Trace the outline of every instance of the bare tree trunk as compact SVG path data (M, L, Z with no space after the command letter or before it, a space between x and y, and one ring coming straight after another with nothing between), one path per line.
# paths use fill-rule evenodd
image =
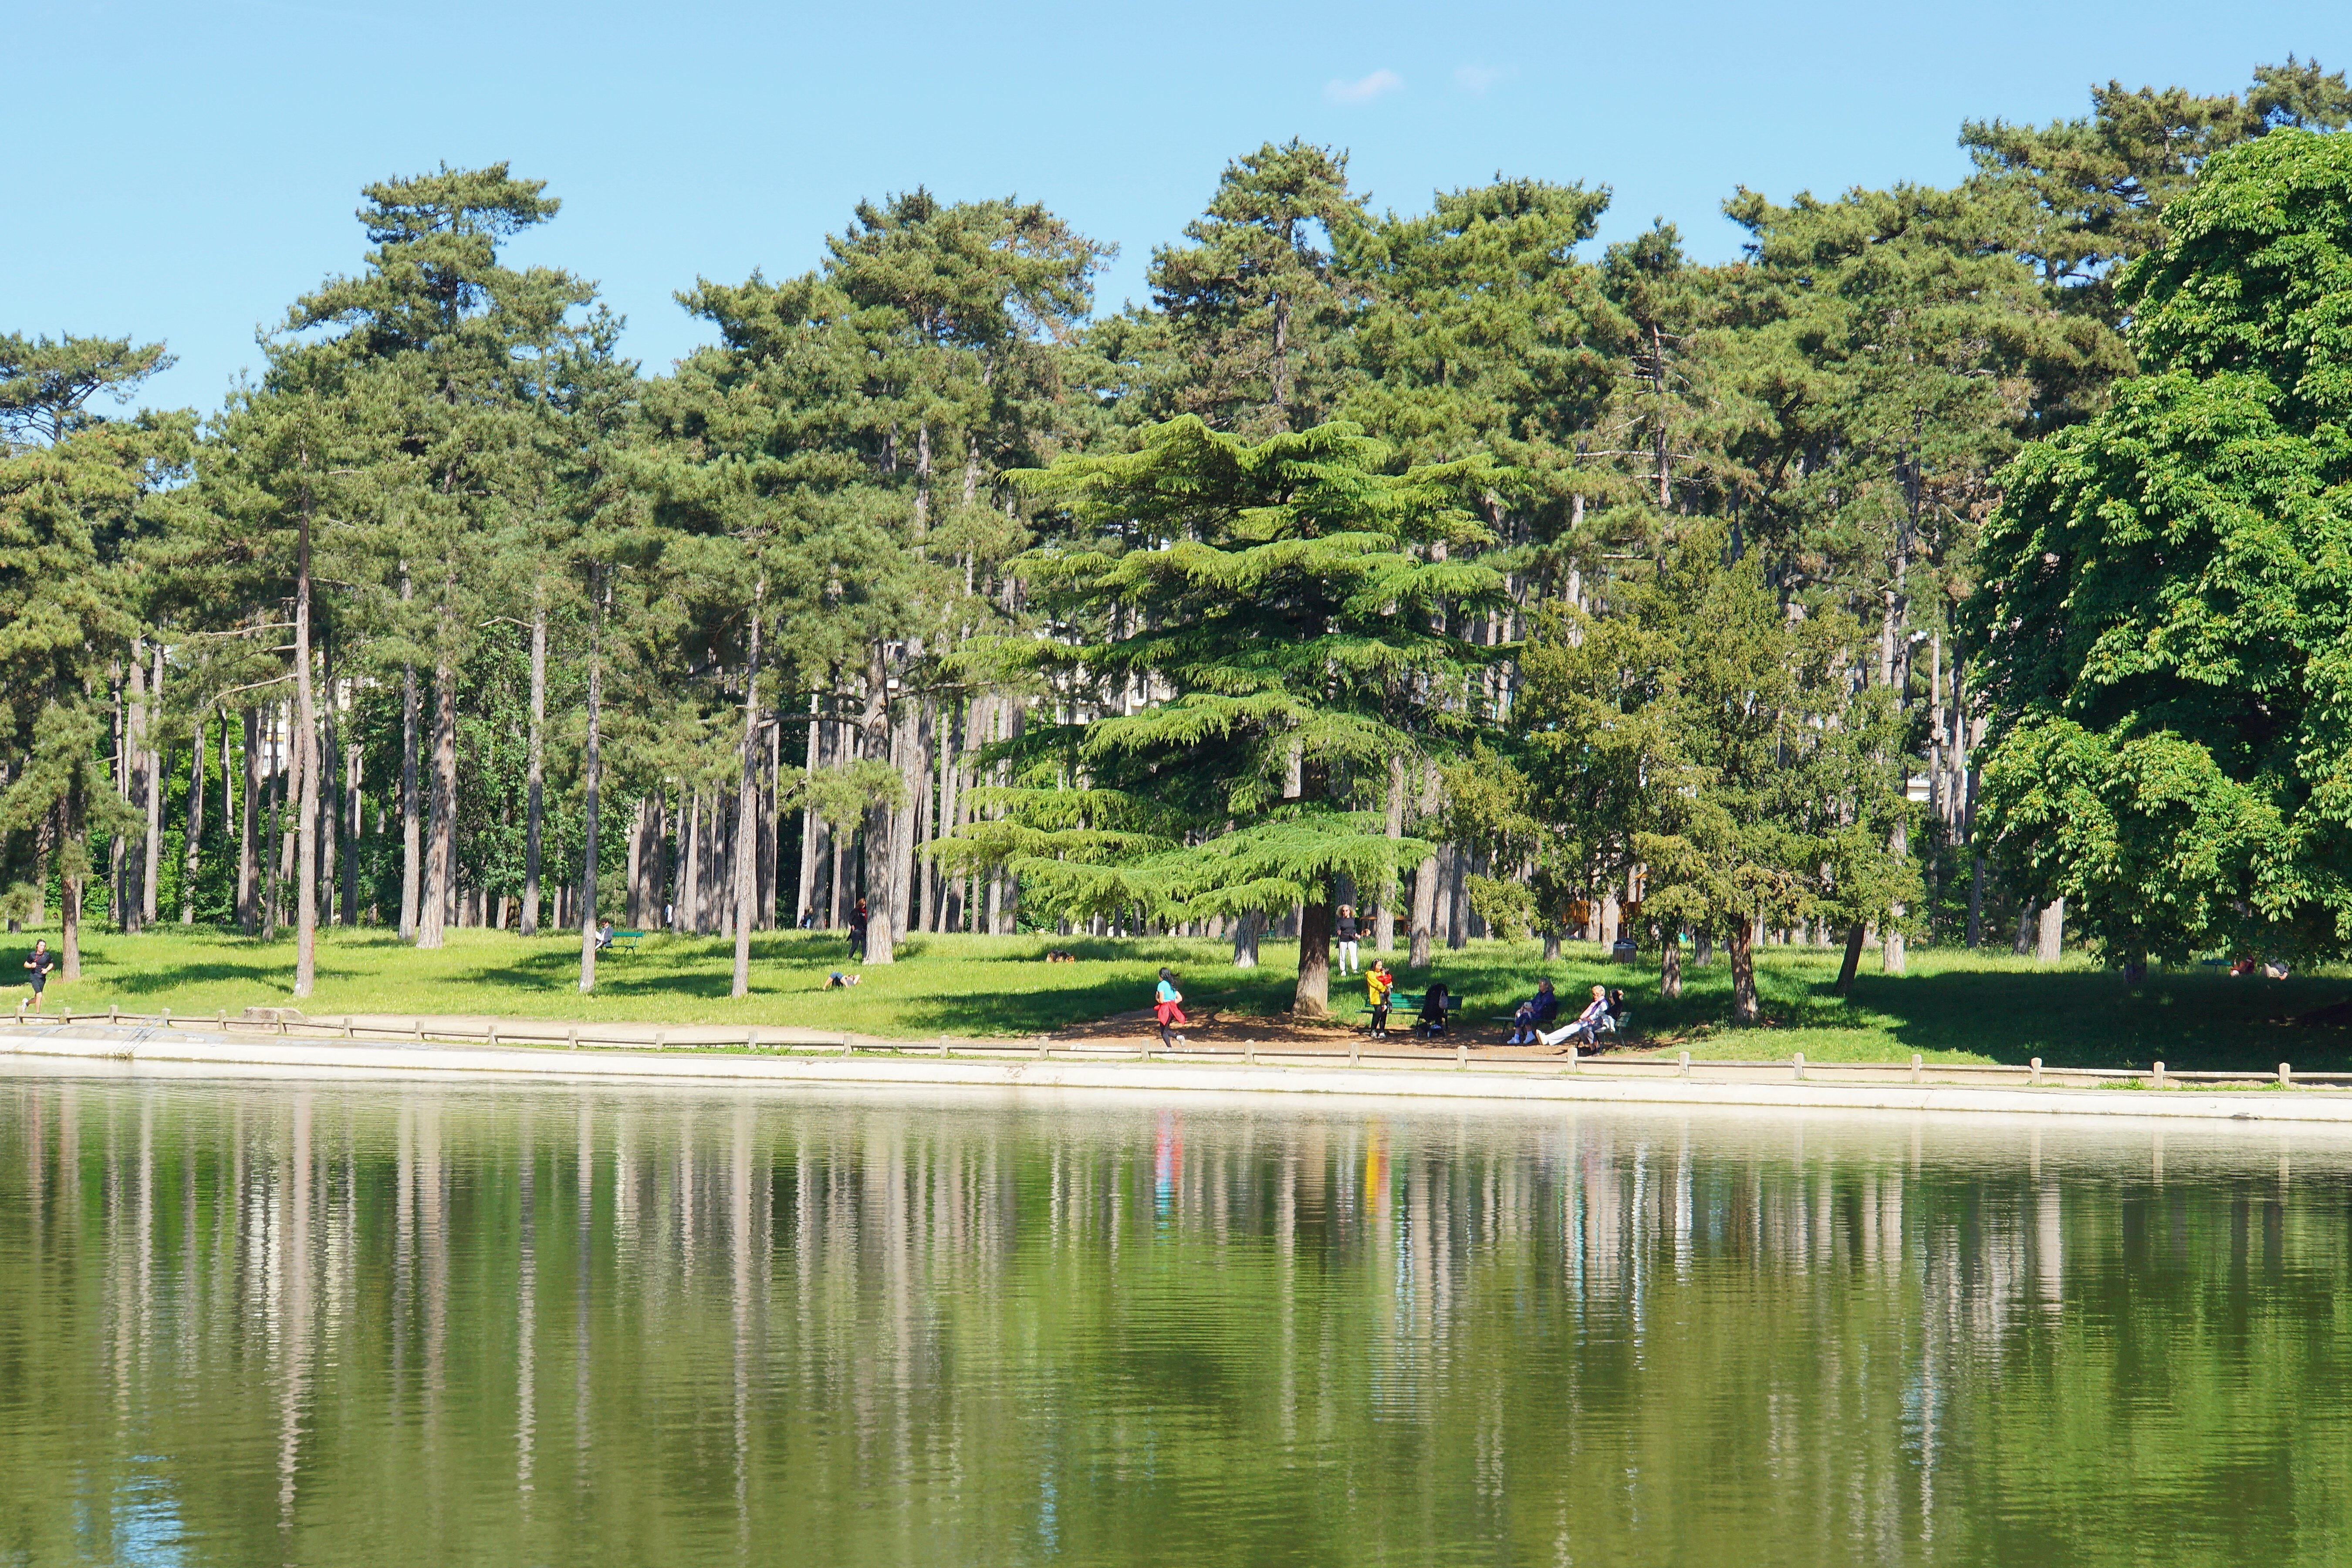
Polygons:
M299 846L297 871L297 954L293 994L297 1000L307 999L314 989L318 902L320 773L313 750L317 715L310 659L312 597L310 553L310 503L306 485L300 512L294 616L296 710L293 719L294 768L299 781L296 812Z
M526 852L525 879L520 920L521 935L536 936L540 926L543 817L543 744L546 688L546 616L544 580L534 584L530 654L530 726L528 742Z
M737 810L735 944L731 997L748 995L750 970L750 934L754 918L759 859L756 758L758 733L758 694L765 579L763 574L755 587L749 628L743 730Z
M2062 897L2042 907L2039 914L2035 956L2038 963L2051 965L2058 964L2063 959L2063 937L2065 914L2065 900Z
M1329 971L1330 945L1334 924L1334 902L1329 888L1322 887L1302 906L1297 984L1292 1013L1302 1017L1319 1018L1329 1013Z
M1733 994L1733 1015L1735 1023L1752 1026L1759 1020L1759 1009L1755 980L1753 943L1753 922L1747 918L1736 917L1730 921L1727 945L1729 951Z
M601 768L601 708L602 688L601 626L604 610L601 568L592 565L590 572L590 640L586 702L586 724L583 755L583 839L579 915L582 942L579 989L583 994L593 991L596 976Z
M201 868L201 847L205 810L205 740L204 713L200 709L194 714L191 755L191 770L183 862L183 896L180 924L193 926L194 911L195 889Z
M242 712L244 738L243 781L240 821L240 854L238 892L239 921L244 935L255 935L260 921L258 857L260 765L259 715L257 708L247 706Z

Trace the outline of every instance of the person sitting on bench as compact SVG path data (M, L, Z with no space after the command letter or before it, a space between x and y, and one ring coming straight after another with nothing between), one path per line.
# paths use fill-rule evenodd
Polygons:
M1547 978L1540 981L1535 995L1518 1005L1514 1015L1512 1031L1506 1043L1514 1046L1533 1043L1544 1028L1555 1021L1559 1009L1559 1001L1551 981Z
M1416 1032L1427 1037L1433 1037L1444 1034L1449 996L1445 984L1433 981L1428 986L1414 1026Z
M1537 1038L1544 1045L1556 1047L1581 1037L1587 1044L1595 1042L1601 1021L1609 1013L1609 995L1606 986L1597 984L1592 987L1591 1001L1577 1019L1557 1031L1538 1034Z
M610 920L604 920L597 930L594 941L595 951L601 952L610 947L614 941L614 928Z

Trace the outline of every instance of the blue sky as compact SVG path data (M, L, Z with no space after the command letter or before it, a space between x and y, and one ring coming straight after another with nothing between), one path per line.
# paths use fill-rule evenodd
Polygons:
M695 279L803 270L858 198L924 184L951 198L1011 193L1043 201L1122 252L1102 284L1104 304L1140 296L1150 253L1199 211L1229 156L1293 134L1349 148L1353 176L1381 207L1421 208L1433 191L1506 174L1609 184L1615 194L1604 241L1668 216L1708 260L1737 251L1717 204L1740 183L1776 195L1963 174L1955 132L1965 116L2038 121L2084 112L2092 80L2242 89L2254 64L2294 53L2352 65L2352 7L2343 4L1899 6L1838 4L1628 5L1202 3L1187 7L1031 4L782 5L683 0L661 6L416 0L399 5L20 0L5 29L15 135L0 246L0 330L122 333L168 340L180 363L151 386L152 401L213 407L239 369L257 363L253 332L324 276L356 265L363 241L351 216L361 184L391 174L506 159L563 198L563 214L515 253L593 277L631 324L623 346L656 372L703 338L670 297Z

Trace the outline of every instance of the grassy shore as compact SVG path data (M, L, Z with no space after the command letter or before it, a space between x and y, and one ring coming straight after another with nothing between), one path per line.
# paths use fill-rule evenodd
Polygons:
M1234 970L1223 943L1181 939L915 937L896 964L861 967L856 988L824 989L830 973L849 968L844 939L828 932L772 932L754 939L751 994L730 999L731 942L656 935L635 954L605 954L594 994L577 992L577 940L456 929L439 952L416 952L377 931L322 933L311 1013L442 1013L607 1021L799 1026L900 1037L1030 1036L1146 1006L1157 967L1177 967L1192 1009L1276 1019L1290 1003L1295 949L1268 942L1259 970ZM1654 954L1633 966L1611 965L1598 948L1571 943L1560 963L1546 965L1538 944L1482 941L1438 956L1431 971L1401 971L1401 989L1417 992L1434 975L1465 998L1475 1028L1549 973L1572 1007L1595 981L1625 986L1635 1013L1634 1048L1688 1049L1700 1059L1908 1060L2018 1062L2038 1055L2053 1065L2142 1067L2158 1058L2176 1068L2267 1068L2284 1059L2305 1070L2352 1070L2352 1029L2284 1022L2352 995L2352 981L2337 971L2281 982L2230 978L2208 968L2153 974L2138 988L2077 961L2051 971L2002 952L1915 950L1906 976L1882 975L1871 956L1850 1000L1832 994L1836 953L1805 947L1763 949L1759 976L1768 1027L1731 1029L1727 969L1686 967L1685 996L1664 1003ZM293 944L176 927L132 937L97 932L86 939L83 979L49 986L49 1007L202 1015L289 1002ZM1334 1005L1353 1012L1361 989L1334 978ZM10 940L5 974L12 979L34 932ZM1076 952L1074 963L1043 963L1051 946Z

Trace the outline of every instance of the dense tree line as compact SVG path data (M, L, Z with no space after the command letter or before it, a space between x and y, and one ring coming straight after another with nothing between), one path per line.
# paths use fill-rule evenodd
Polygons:
M163 347L101 338L0 338L0 897L10 922L59 921L68 976L85 918L294 929L303 994L318 923L379 924L433 947L453 922L581 932L580 984L593 984L598 919L734 938L740 994L754 930L869 915L873 963L915 931L1183 930L1228 937L1246 964L1269 930L1299 938L1298 1006L1322 1011L1338 905L1413 961L1489 929L1654 945L1675 989L1685 934L1731 963L1737 1011L1752 1017L1758 942L1843 942L1847 981L1870 942L1899 971L1906 940L2054 942L2066 910L2130 959L2289 930L2306 946L2352 940L2338 874L2305 853L2336 797L2320 697L2295 721L2167 605L2243 615L2274 585L2166 589L2203 568L2163 549L2130 563L2057 532L2112 526L2109 486L2203 483L2192 451L2165 478L2158 456L2239 419L2247 450L2309 449L2295 475L2243 473L2245 517L2270 522L2286 486L2321 534L2340 521L2340 197L2346 80L2291 57L2238 96L2104 88L2083 120L1962 129L1977 171L1961 184L1726 202L1749 239L1736 263L1695 265L1668 224L1590 255L1608 189L1516 179L1437 194L1427 212L1375 211L1334 149L1271 143L1227 165L1202 216L1150 258L1149 302L1097 316L1093 284L1110 250L1034 203L908 193L862 205L804 275L696 283L678 296L718 341L656 376L618 355L619 322L575 275L512 266L501 247L559 204L502 165L386 181L363 192L364 258L289 308L258 373L215 413L114 414L167 359ZM2178 776L2176 818L2236 845L2186 918L2163 902L2182 875L2113 777L2136 766ZM2147 697L2153 665L2178 654L2183 679L2233 688L2273 728L2265 762L2230 752L2255 718L2209 714L2200 764ZM2316 817L2284 821L2265 769L2303 770ZM2310 660L2334 657L2315 602Z

